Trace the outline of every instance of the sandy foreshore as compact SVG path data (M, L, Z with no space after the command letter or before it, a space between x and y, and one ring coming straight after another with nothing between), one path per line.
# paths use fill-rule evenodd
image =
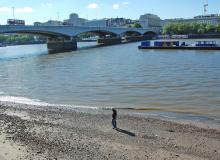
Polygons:
M135 160L139 159L160 160L201 160L205 159L210 160L220 160L220 128L200 127L190 124L183 124L159 119L138 117L127 115L120 115L119 111L118 124L119 130L113 130L111 124L111 112L103 114L98 112L96 113L85 113L72 110L65 110L60 108L46 107L36 107L28 105L12 104L0 102L0 160L22 159L43 160L51 159L65 160L94 159L98 160L103 159L126 159Z

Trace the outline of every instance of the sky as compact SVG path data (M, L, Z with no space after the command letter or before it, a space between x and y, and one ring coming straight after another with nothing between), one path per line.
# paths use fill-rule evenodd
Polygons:
M209 5L207 9L209 14L214 13L220 14L220 0L0 0L0 24L6 24L8 19L13 17L13 6L14 8L15 18L25 20L26 24L32 24L37 21L40 22L44 22L48 20L61 20L68 19L70 13L78 13L81 18L91 19L110 18L121 17L133 19L138 19L142 15L146 13L150 13L158 15L161 19L176 18L191 18L195 16L203 14L203 5L208 2Z

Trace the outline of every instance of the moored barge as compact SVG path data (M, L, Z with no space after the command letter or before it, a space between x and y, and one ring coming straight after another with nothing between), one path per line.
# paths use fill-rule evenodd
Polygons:
M220 50L220 46L216 44L216 41L197 41L196 44L192 45L188 45L184 42L180 43L179 41L155 41L153 46L151 46L151 41L143 41L140 46L137 47L140 49L159 49L178 50Z

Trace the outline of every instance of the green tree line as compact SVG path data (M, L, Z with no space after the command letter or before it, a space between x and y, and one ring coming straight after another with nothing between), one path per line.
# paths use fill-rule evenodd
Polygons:
M219 33L220 35L220 24L219 24L216 26L209 24L190 23L169 23L163 27L163 34L168 34L172 35L173 34L212 34Z
M19 34L11 34L9 35L0 35L0 42L11 42L9 43L14 42L27 42L34 41L35 39L33 35L21 34L23 35Z
M142 28L141 24L137 23L132 24L126 25L128 28Z

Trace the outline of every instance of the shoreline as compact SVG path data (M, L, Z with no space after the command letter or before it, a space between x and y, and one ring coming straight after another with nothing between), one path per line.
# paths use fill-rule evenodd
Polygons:
M77 110L68 110L57 107L35 106L20 104L0 102L0 148L9 145L13 145L4 153L0 152L0 158L10 159L9 155L13 152L17 159L61 159L150 159L154 160L167 159L192 160L209 159L216 160L220 159L220 128L212 128L212 126L200 126L196 124L188 123L184 122L182 123L158 118L144 117L136 115L124 114L119 114L123 111L119 111L118 120L118 126L121 130L113 130L111 124L111 111L103 112L97 111L93 113L88 113ZM14 153L13 149L18 151Z
M173 121L180 123L191 123L198 124L205 123L207 127L209 125L210 125L214 128L220 128L220 118L219 111L212 111L204 109L192 108L168 108L151 107L145 108L141 107L137 108L123 106L119 107L114 107L116 106L120 106L115 104L111 104L103 106L92 104L94 105L74 104L58 104L40 101L41 100L30 99L23 97L16 97L6 96L8 100L2 99L0 99L0 105L7 105L16 107L19 106L23 106L26 110L27 108L32 109L43 109L47 108L53 110L75 111L95 114L99 113L100 114L105 114L111 112L111 109L114 108L120 111L122 115L136 116L144 118L147 117L158 119L168 120Z

